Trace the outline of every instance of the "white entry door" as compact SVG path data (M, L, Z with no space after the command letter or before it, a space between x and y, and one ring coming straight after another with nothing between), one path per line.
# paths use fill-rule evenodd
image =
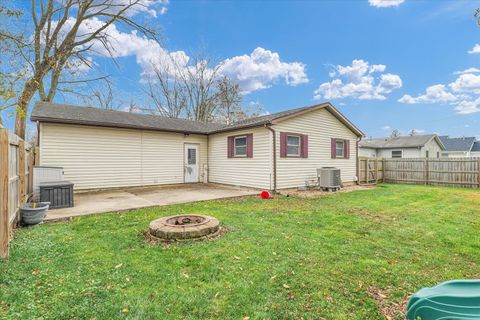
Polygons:
M199 182L199 163L198 156L199 158L198 149L198 145L190 144L185 144L185 154L184 158L185 160L185 171L184 169L185 175L185 183L195 183Z

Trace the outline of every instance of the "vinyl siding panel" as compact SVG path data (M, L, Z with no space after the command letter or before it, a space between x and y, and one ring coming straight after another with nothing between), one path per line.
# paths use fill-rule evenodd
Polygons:
M359 146L359 156L362 157L377 157L377 150L374 148L368 148L364 147L360 148Z
M356 135L325 109L321 109L285 120L273 126L277 133L277 188L281 189L305 186L305 180L316 179L316 169L321 167L332 166L341 169L341 175L343 183L353 182L356 175ZM308 158L280 158L280 132L287 132L304 134L308 135L308 141L309 147L308 154ZM331 138L347 139L350 140L350 159L331 159Z
M426 157L426 152L428 149L429 153L429 158L437 158L437 151L439 154L441 158L442 149L441 147L435 139L432 139L432 140L425 144L425 145L421 150L421 157Z
M181 134L138 130L75 125L42 123L40 129L40 165L45 166L59 166L64 168L65 179L74 183L77 190L164 184L183 183L184 153L184 143L195 143L199 145L199 165L200 181L203 181L203 166L207 161L207 136L193 135L185 136Z
M378 149L377 152L377 156L380 158L392 158L392 151L402 151L402 158L418 158L422 157L421 154L421 150L418 148L393 148L389 149Z
M262 128L254 128L249 130L239 130L230 132L214 134L209 136L209 152L208 156L209 162L209 182L266 189L271 189L272 155L271 157L272 143L271 133L268 129ZM228 136L239 135L253 133L253 158L227 158L227 140Z

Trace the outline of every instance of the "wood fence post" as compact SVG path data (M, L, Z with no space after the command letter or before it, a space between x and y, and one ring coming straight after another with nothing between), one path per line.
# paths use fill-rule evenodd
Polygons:
M383 183L386 183L385 169L386 165L386 160L384 157L382 160L382 177Z
M33 192L33 168L35 164L36 150L35 146L32 146L30 150L30 154L28 168L29 175L28 184L28 189L29 193L28 196L31 196Z
M4 258L8 257L9 251L9 244L10 228L9 224L8 201L9 173L9 133L8 129L0 128L0 258Z
M365 164L365 176L366 182L364 183L369 184L370 182L370 159L367 158L367 162Z
M478 172L477 176L478 184L478 188L480 188L480 157L478 160L478 169L477 167L478 171L476 172Z
M424 162L424 169L425 173L424 175L425 185L428 185L429 177L429 160L427 157Z
M20 203L26 202L25 201L25 195L26 197L25 190L26 175L25 158L25 141L21 140L18 147L19 153L18 165L19 167L19 181L18 186L19 190L18 194L19 194Z

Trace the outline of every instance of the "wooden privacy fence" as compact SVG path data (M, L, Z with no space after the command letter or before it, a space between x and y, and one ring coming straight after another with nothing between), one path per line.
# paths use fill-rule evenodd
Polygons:
M410 158L394 159L363 158L359 158L359 184L369 184L381 182L419 184L429 185L452 186L470 188L480 188L480 158Z
M23 140L16 136L9 133L8 129L0 127L0 258L4 258L8 256L8 247L10 238L14 224L18 221L20 204L27 200L32 191L32 177L34 161L34 150L28 146Z

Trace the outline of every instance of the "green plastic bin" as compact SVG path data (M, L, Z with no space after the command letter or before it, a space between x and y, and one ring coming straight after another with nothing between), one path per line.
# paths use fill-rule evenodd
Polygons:
M452 280L440 284L431 288L423 288L410 298L407 308L406 318L409 320L441 320L480 319L480 280Z

